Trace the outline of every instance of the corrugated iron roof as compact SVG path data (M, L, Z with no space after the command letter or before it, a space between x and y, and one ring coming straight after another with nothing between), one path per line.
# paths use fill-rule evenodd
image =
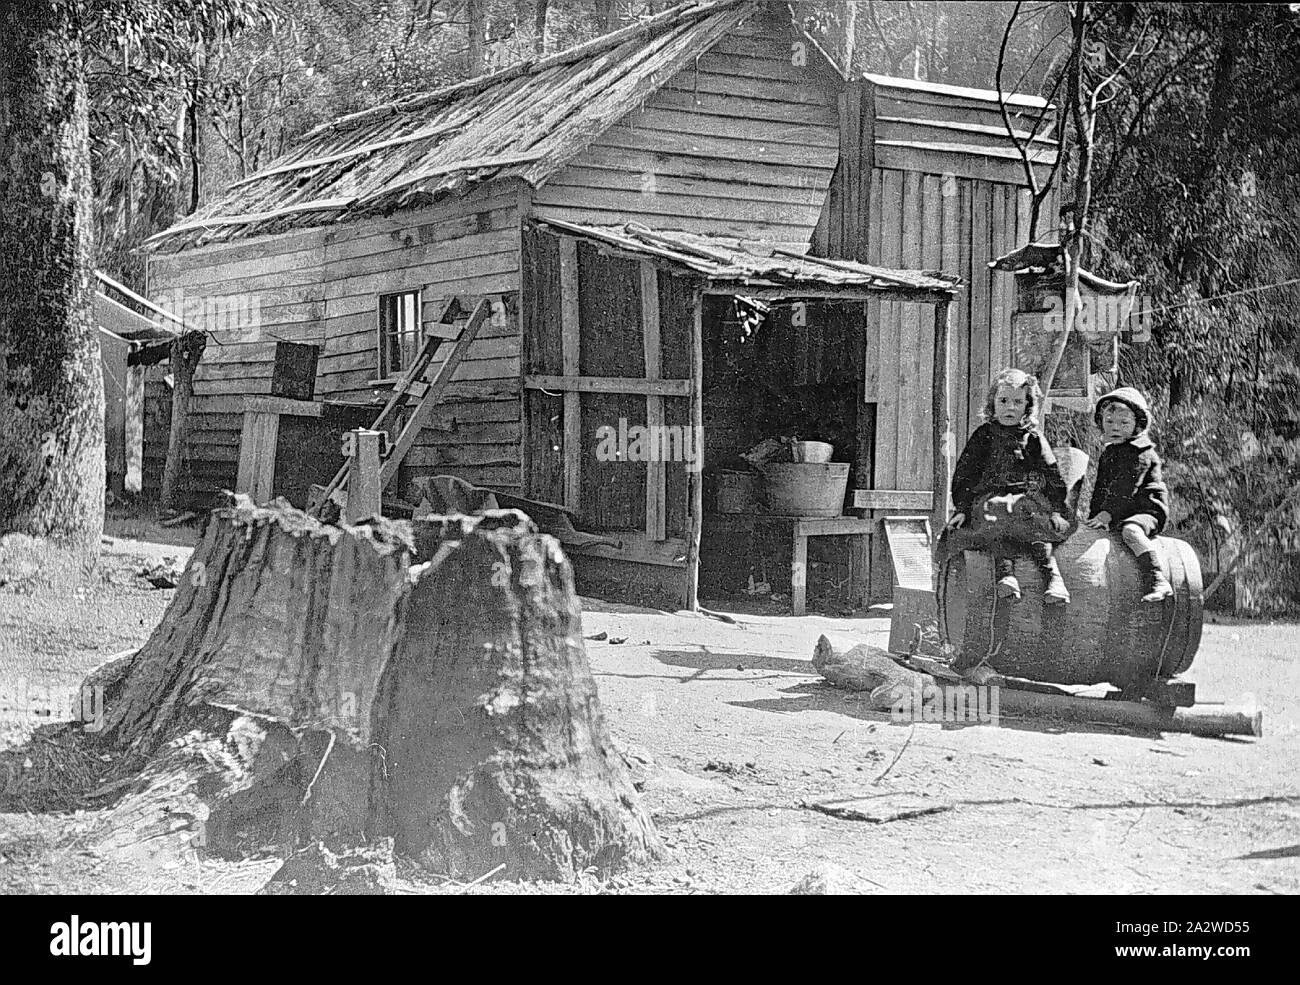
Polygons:
M616 226L589 226L556 219L537 220L540 227L550 227L554 232L582 237L635 255L670 264L715 283L754 288L843 287L882 292L892 291L953 293L960 287L960 278L937 272L886 268L845 260L812 257L757 243L719 235L705 235L673 230L654 230L635 222Z
M172 250L415 207L489 179L516 176L536 186L581 152L590 141L641 103L696 56L756 9L755 0L715 0L680 5L644 22L549 57L426 94L348 116L312 131L293 149L186 220L146 240L146 248Z

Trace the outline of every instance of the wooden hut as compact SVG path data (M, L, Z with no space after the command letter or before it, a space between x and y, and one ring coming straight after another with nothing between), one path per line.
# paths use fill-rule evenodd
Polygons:
M452 300L490 299L494 310L400 470L398 493L416 476L438 473L565 506L590 530L615 534L623 547L592 547L579 571L692 597L709 525L698 472L660 461L600 460L599 428L702 425L706 464L724 463L771 431L816 421L854 472L847 507L871 520L891 512L942 512L947 447L964 441L990 375L1009 355L1010 285L986 264L1027 237L1028 196L1020 156L1007 140L995 94L871 76L848 79L792 21L785 5L723 0L682 6L569 51L335 121L310 133L288 153L150 243L150 291L214 332L197 374L188 463L195 489L235 485L247 402L268 413L279 344L318 346L312 400L279 404L286 413L318 413L379 403ZM817 540L849 556L856 591L889 589L885 567L870 579L869 525ZM1024 131L1048 109L1038 99L1012 96L1013 124ZM952 335L936 334L934 308L945 311L960 278L971 284L952 306ZM1035 144L1034 166L1050 166L1055 149Z

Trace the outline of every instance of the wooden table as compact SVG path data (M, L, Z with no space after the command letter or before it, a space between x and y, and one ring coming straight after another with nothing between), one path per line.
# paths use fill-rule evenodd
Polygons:
M789 525L791 529L792 546L791 573L792 615L802 615L806 613L807 542L809 537L843 535L865 537L877 532L879 520L848 516L830 517L802 517L755 514L709 514L704 522L715 530L732 531L751 531L757 526Z

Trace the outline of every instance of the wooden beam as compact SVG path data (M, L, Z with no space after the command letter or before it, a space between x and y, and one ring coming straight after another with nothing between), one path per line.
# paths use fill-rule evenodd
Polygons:
M953 378L950 326L950 305L945 301L934 306L934 378L932 395L933 403L933 480L932 529L937 532L943 528L949 514L950 488L957 437L953 429L952 415L951 382Z
M704 464L703 435L703 334L702 318L703 294L697 289L693 294L693 315L691 345L691 380L692 386L690 416L693 433L700 437L700 445L696 450L697 460L694 467L688 471L688 489L689 493L687 551L685 593L685 608L689 611L697 611L700 549L703 515L703 495L702 472Z
M320 402L295 400L287 398L264 397L251 397L244 399L244 410L261 413L272 413L280 415L321 417L323 413L324 404Z
M657 382L661 376L660 320L657 267L644 260L641 264L641 314L646 381ZM666 540L666 463L656 455L647 465L645 497L646 533L649 540L658 541ZM656 394L646 394L646 421L652 440L656 440L664 421L663 396Z
M561 392L576 397L581 393L624 394L665 397L690 397L693 391L693 382L687 379L649 380L634 378L606 377L558 376L531 374L524 377L524 388Z
M560 242L561 321L562 367L564 377L577 378L580 372L579 277L576 240L570 237L561 237ZM580 508L581 494L581 399L579 390L565 388L563 400L563 499L566 506L575 509ZM541 387L545 389L560 389L560 387Z

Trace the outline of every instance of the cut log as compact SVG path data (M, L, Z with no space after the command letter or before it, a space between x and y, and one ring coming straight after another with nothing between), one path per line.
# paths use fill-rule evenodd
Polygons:
M586 657L571 569L556 543L517 511L349 527L326 526L279 501L268 507L241 506L216 512L159 626L140 652L98 670L87 683L103 690L99 731L64 725L59 740L78 739L67 751L43 738L51 753L39 768L60 784L59 798L44 796L37 776L19 774L0 795L0 808L119 799L106 835L127 845L179 832L195 846L219 852L241 852L270 843L287 848L324 841L336 855L350 844L391 837L397 853L422 859L440 874L471 878L499 868L506 878L570 880L590 866L606 873L655 855L660 842L608 733ZM21 751L6 758L11 772L33 757Z

